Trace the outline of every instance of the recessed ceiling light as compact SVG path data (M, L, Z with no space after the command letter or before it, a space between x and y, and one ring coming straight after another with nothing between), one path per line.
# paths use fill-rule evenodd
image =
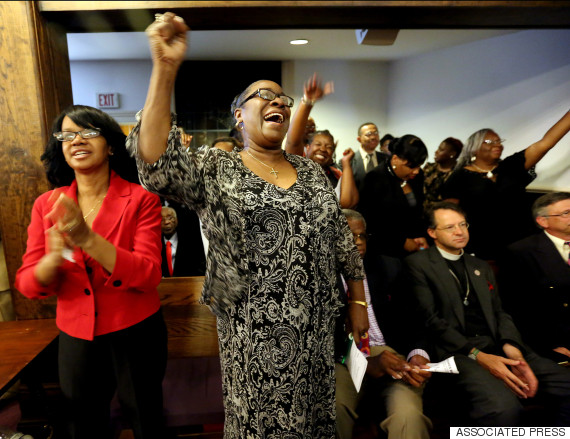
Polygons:
M304 45L309 43L310 42L306 39L294 39L296 40L291 40L290 43L292 45Z

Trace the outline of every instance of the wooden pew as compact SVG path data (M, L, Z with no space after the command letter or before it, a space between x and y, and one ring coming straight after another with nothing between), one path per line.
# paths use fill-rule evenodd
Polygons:
M207 307L199 303L204 277L164 278L158 287L164 314L168 329L169 358L208 357L218 357L219 353L215 317Z
M158 288L168 332L168 347L169 357L165 378L163 382L165 418L168 428L178 437L186 437L191 431L194 438L222 438L221 425L224 419L217 333L215 317L207 307L199 303L204 277L185 277L183 278L164 278ZM127 426L122 416L116 397L112 405L112 418L115 431L120 431ZM195 433L200 424L213 429L210 433ZM131 437L125 429L120 437L124 439Z

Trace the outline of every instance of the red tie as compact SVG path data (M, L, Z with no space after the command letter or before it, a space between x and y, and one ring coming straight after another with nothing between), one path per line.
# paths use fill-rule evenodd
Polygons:
M170 241L166 241L166 251L167 263L170 276L174 275L173 274L172 254L171 243Z

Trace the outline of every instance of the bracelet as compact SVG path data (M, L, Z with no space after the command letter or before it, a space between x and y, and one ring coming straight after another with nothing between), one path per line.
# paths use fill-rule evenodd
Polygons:
M476 348L473 348L473 351L468 354L468 357L476 362L477 356L480 352L480 350Z
M304 104L312 107L317 101L317 99L309 99L304 95L301 100Z
M366 309L368 306L368 305L366 301L349 300L348 303L351 304L357 304L365 307Z

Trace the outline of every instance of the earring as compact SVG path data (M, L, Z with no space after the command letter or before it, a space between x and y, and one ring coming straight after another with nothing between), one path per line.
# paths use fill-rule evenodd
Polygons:
M471 158L471 162L474 162L476 160L476 156L472 156Z
M392 169L393 167L394 171L397 167L397 165L392 165Z
M112 156L115 154L111 151L109 151L109 155Z

